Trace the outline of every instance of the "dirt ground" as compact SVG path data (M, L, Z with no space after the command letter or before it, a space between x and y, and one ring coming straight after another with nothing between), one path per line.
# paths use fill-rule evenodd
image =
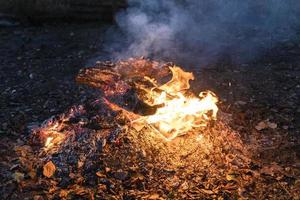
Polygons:
M14 149L17 143L28 135L31 127L39 124L50 117L64 112L72 106L96 97L97 91L75 83L75 76L89 61L97 56L104 56L105 52L101 52L101 46L106 25L92 24L61 24L57 25L46 25L38 27L20 27L0 29L0 76L1 80L0 85L0 149L1 153L0 164L0 190L2 199L17 198L13 194L19 191L18 180L14 175L14 161L18 159ZM279 186L275 188L269 188L264 197L265 188L260 189L258 198L271 199L300 199L300 132L300 41L296 40L281 44L267 52L255 61L243 64L235 64L225 61L209 66L204 66L194 71L198 81L192 85L194 91L199 92L205 89L209 89L215 92L220 98L219 106L221 111L231 116L230 127L239 133L245 144L256 144L258 148L252 157L263 166L273 166L265 169L265 175L271 177L278 171L284 171L285 177L277 180ZM226 196L226 198L234 199L234 197ZM188 65L182 67L188 70Z

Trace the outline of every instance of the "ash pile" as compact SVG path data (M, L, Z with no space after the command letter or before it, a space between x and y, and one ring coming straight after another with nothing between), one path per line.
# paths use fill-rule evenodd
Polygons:
M144 77L150 77L164 83L169 78L171 63L162 63L141 58L142 59L131 59L114 63L108 62L98 62L95 67L82 69L76 79L76 81L99 89L102 93L99 98L87 101L84 105L76 105L67 112L46 121L38 127L33 129L27 144L16 147L22 172L26 176L20 177L19 188L22 193L42 199L197 199L218 198L223 199L236 197L255 198L254 187L258 187L261 181L258 171L259 165L250 158L253 150L242 141L238 133L229 127L230 116L219 111L217 119L210 121L204 126L195 127L184 134L167 141L149 126L143 124L139 126L133 126L131 122L142 115L151 115L158 109L156 105L150 106L140 100L141 94L136 85L137 81L146 87L150 84Z

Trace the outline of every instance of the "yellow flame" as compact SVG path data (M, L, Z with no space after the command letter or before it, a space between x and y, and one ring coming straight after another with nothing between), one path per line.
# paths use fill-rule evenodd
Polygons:
M198 97L191 94L187 94L187 91L190 87L189 81L194 79L193 74L182 70L181 68L175 66L170 68L173 76L171 80L162 86L156 86L146 91L145 102L151 105L159 105L156 111L153 115L143 117L143 121L147 122L155 130L163 136L167 140L171 140L178 136L186 133L196 127L206 126L209 120L215 120L217 116L218 108L216 104L218 99L214 93L210 91L201 92ZM151 99L151 103L149 103L149 99Z
M55 138L51 137L49 137L46 139L45 146L47 148L48 148L52 146L53 145L52 140Z

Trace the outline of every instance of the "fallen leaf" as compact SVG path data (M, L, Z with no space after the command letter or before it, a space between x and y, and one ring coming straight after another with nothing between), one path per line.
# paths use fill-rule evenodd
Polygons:
M211 195L215 193L211 190L204 189L200 189L201 191L202 192L206 194L207 194Z
M105 178L106 176L102 173L99 171L95 173L97 174L96 175L101 178Z
M111 169L107 167L105 167L105 172L107 173L111 171Z
M84 165L84 161L79 160L77 164L77 167L80 168Z
M154 200L159 199L159 194L153 194L148 197L149 200Z
M54 175L54 174L56 170L56 166L52 163L54 162L50 161L46 163L43 168L43 175L49 178Z
M263 121L259 122L255 127L255 129L259 131L267 128L269 126Z
M74 192L78 195L81 195L88 194L88 190L84 189L86 188L79 187L75 189L74 188Z
M267 122L268 127L272 129L276 129L277 128L277 124L272 122Z
M68 196L69 192L69 190L62 189L59 194L59 197L62 198L66 198Z
M277 124L273 122L269 122L268 120L266 121L262 121L258 123L255 127L258 131L268 128L275 129L277 128Z

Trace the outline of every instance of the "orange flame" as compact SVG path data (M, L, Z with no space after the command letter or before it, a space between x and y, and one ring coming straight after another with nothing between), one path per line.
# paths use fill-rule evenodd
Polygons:
M218 109L217 104L218 99L214 93L210 91L201 92L198 97L191 94L187 94L190 87L189 81L194 79L193 74L182 70L181 68L175 66L170 68L173 76L171 80L165 84L160 86L156 86L150 89L142 88L146 91L145 102L152 106L155 105L159 105L154 115L141 117L137 120L133 121L133 123L146 123L167 140L171 140L186 133L196 127L207 126L209 120L216 120ZM156 81L149 78L147 79L150 80L156 85Z

